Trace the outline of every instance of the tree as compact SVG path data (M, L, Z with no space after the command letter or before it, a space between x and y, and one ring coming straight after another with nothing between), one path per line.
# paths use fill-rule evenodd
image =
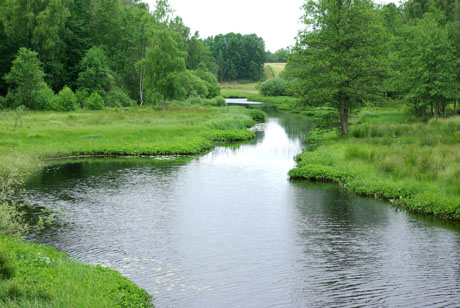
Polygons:
M179 89L177 84L177 80L182 72L184 72L186 68L185 64L186 52L182 51L179 47L182 41L182 37L177 33L168 29L163 26L156 26L151 31L148 47L146 49L146 55L145 59L141 60L141 64L145 66L145 76L146 80L145 84L161 96L163 100L162 109L165 110L166 99L174 97Z
M424 14L423 18L416 21L415 25L406 27L404 50L401 55L402 61L405 69L402 80L406 87L406 99L415 105L416 110L426 118L426 107L430 104L434 104L434 114L436 118L440 115L441 110L445 110L446 104L454 100L458 95L459 86L458 86L456 69L458 60L455 59L455 50L453 45L449 38L448 28L443 25L444 15L433 7L433 12L429 12Z
M292 90L296 96L300 97L305 104L316 105L330 104L338 110L341 122L342 134L348 134L348 121L350 110L362 106L366 100L372 99L382 92L380 79L384 74L385 70L383 58L385 54L383 44L385 39L381 25L375 12L373 3L367 0L309 0L304 5L305 14L303 19L307 29L299 33L298 39L289 65Z
M260 80L264 75L263 65L266 59L265 44L263 39L254 34L246 35L231 33L218 35L214 37L210 37L205 40L205 44L210 48L213 57L218 66L218 77L219 81L224 81L241 80L245 79L250 80Z
M86 89L90 92L96 91L97 92L105 92L109 90L111 82L111 72L108 65L108 61L103 50L98 47L94 47L87 51L85 56L82 60L80 65L81 69L78 78L78 87L82 89Z
M14 107L23 105L30 109L40 109L39 104L40 98L39 91L47 87L47 86L44 80L44 74L41 63L36 52L30 50L25 48L20 48L16 58L14 61L10 72L3 77L10 86L8 93L8 98L11 107Z

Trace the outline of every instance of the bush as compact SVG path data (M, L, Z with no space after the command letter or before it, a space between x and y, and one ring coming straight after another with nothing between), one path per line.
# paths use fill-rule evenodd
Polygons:
M220 96L210 99L204 100L203 105L209 106L213 106L220 107L226 106L226 103L224 98Z
M53 108L54 101L56 97L56 96L53 91L48 85L44 84L44 85L41 89L37 91L35 95L36 105L36 109L41 110L52 110Z
M18 195L18 188L21 184L19 175L13 172L1 174L0 179L0 234L11 236L20 236L28 231L28 227L24 219L24 213L18 210L19 208L19 202L14 200L11 196Z
M86 99L85 104L85 108L89 109L90 110L102 110L104 107L104 101L100 95L96 92L93 92L90 97Z
M267 80L261 84L260 83L259 89L260 93L264 96L281 96L286 95L286 81L281 78L273 78L268 80Z
M253 120L258 121L264 121L266 117L266 115L263 111L256 109L254 109L250 111L250 115Z
M89 98L90 94L88 89L78 89L75 94L76 94L77 100L80 106L83 108L85 105L86 100Z
M123 90L119 88L115 88L110 91L106 97L105 101L105 105L107 106L114 107L129 107L135 105L135 101L130 98Z
M187 104L194 105L201 105L203 104L203 100L200 96L196 95L193 95L189 97L186 101Z
M63 111L71 111L76 110L78 106L78 102L77 98L71 89L65 86L55 97L53 101L53 105L52 106L54 110Z

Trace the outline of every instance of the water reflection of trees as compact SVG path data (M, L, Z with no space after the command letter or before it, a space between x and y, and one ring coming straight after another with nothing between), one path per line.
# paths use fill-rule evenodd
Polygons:
M39 172L33 175L27 180L26 187L30 189L38 190L43 189L64 189L74 186L76 181L85 181L90 178L95 178L104 176L108 177L115 184L118 182L123 182L123 175L126 171L138 168L155 168L161 173L167 174L172 167L184 164L192 159L192 157L183 157L169 160L157 160L149 158L109 158L83 159L60 161L49 167L44 168ZM92 181L92 185L96 186L104 181Z

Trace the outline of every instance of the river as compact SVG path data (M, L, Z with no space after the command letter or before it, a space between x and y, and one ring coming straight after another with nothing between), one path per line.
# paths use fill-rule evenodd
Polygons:
M64 211L66 223L46 230L33 236L37 242L55 246L79 261L112 267L154 295L157 308L206 307L417 307L426 306L433 307L460 306L460 232L458 226L406 213L382 202L358 197L334 185L288 180L287 172L295 165L294 156L302 151L302 140L311 127L309 122L297 116L266 109L269 116L265 124L255 126L257 138L251 143L217 147L211 152L201 157L163 160L122 158L72 161L47 168L29 180L28 187L32 201L37 204L59 207ZM232 103L245 103L238 99Z

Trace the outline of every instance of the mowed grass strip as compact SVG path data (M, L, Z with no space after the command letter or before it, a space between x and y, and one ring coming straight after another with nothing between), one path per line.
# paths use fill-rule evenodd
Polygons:
M12 169L28 172L37 170L43 162L43 158L52 158L81 155L187 155L200 153L211 149L216 141L241 141L253 138L254 134L245 128L255 124L248 111L242 107L214 108L213 107L170 107L165 113L150 107L135 107L121 110L109 109L98 111L88 111L82 110L70 113L48 112L28 112L19 119L14 111L4 111L0 113L0 171L7 172Z

